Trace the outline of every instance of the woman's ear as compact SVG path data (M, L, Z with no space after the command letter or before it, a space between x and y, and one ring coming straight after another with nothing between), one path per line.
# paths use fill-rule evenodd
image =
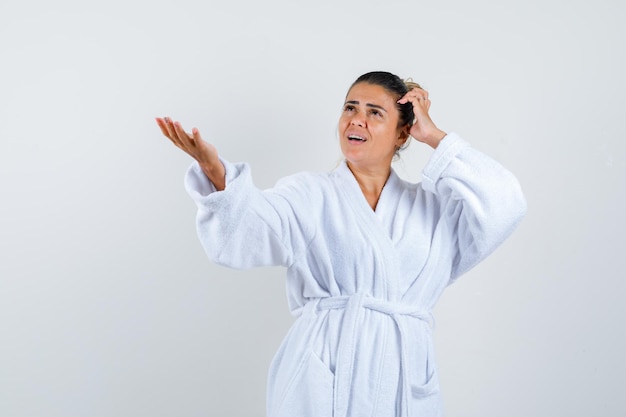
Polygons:
M409 134L410 128L409 126L405 126L400 132L398 139L399 145L402 146L408 139L410 135Z

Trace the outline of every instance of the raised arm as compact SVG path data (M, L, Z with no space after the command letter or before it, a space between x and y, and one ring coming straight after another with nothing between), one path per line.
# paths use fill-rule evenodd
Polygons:
M173 144L185 152L197 161L203 172L213 184L218 191L224 190L226 185L225 178L225 169L218 157L217 149L212 145L202 139L197 128L193 128L191 134L185 132L180 123L176 121L172 121L168 116L163 118L156 118L156 121L162 132Z
M477 264L492 252L512 233L526 212L526 202L519 183L514 175L493 159L474 149L456 134L450 133L441 142L423 171L422 187L436 195L440 206L440 220L450 234L454 261L452 271L453 280Z
M422 184L424 189L436 195L441 209L441 221L450 234L453 262L451 275L452 281L474 266L499 246L512 232L518 224L526 211L526 202L519 183L513 174L489 157L471 148L469 144L453 133L448 135L437 127L428 114L431 104L427 91L417 87L410 90L398 103L412 102L415 120L408 133L415 139L431 146L435 151L428 164L424 167Z

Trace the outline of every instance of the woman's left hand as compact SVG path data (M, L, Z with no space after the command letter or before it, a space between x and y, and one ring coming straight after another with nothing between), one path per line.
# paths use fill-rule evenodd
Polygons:
M446 136L446 133L436 127L428 113L431 103L428 97L428 92L420 88L413 88L402 97L397 103L404 104L408 102L412 103L415 119L414 123L411 127L409 133L412 137L419 141L427 144L434 148L436 148L441 140Z

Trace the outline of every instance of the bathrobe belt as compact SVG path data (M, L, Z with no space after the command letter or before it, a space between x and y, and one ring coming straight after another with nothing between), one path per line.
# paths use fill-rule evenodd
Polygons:
M348 415L348 403L353 373L355 348L359 330L357 325L362 309L369 309L390 316L397 327L400 339L401 405L401 416L410 417L409 397L411 393L416 396L423 397L433 394L437 391L438 386L433 375L423 386L411 386L410 381L407 357L407 337L401 316L414 318L423 321L424 331L411 333L412 343L418 343L426 345L431 337L430 332L434 323L434 319L431 313L414 306L365 296L361 293L350 296L340 296L324 298L308 303L316 306L318 310L345 309L340 336L335 373L335 403L334 417L344 417Z

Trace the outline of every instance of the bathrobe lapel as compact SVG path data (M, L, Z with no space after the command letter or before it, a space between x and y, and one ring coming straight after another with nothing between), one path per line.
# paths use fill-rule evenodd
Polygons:
M344 195L347 204L358 218L361 225L370 239L369 243L375 248L378 255L378 260L382 265L381 272L387 299L393 301L397 300L402 296L398 292L397 280L398 272L398 257L392 240L390 222L388 212L394 205L393 200L397 198L398 177L393 170L381 193L376 211L372 210L363 194L357 181L344 160L336 170L340 195Z

